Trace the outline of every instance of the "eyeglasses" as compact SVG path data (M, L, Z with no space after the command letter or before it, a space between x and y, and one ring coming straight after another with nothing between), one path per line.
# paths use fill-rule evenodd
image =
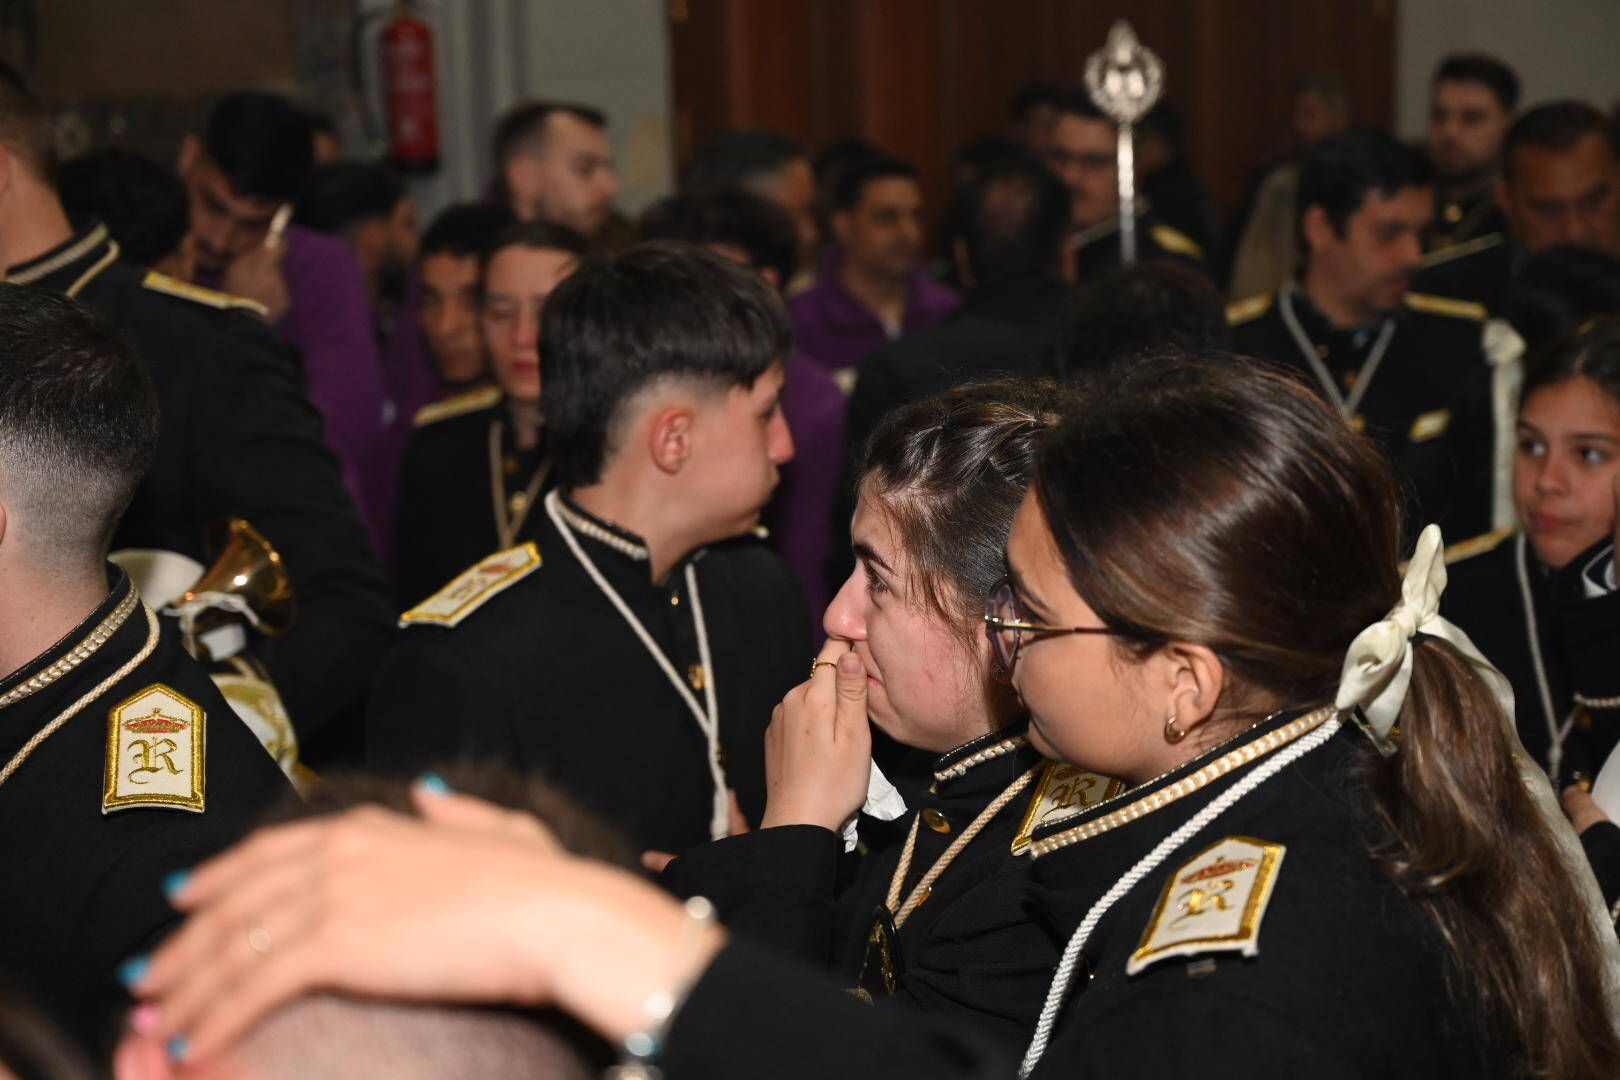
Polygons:
M984 617L992 647L993 659L1002 678L1009 677L1017 661L1025 635L1038 636L1077 634L1095 634L1110 635L1118 632L1108 627L1067 627L1031 623L1025 620L1012 581L1004 576L991 591Z

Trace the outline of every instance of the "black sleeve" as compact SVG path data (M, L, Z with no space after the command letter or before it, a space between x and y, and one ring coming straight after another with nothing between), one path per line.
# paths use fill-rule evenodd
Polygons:
M697 982L673 1021L659 1064L668 1080L713 1080L773 1078L779 1080L986 1080L1013 1077L1016 1065L969 1034L889 1010L877 1010L856 1000L823 976L747 942L735 941L725 947Z
M428 493L430 472L422 433L418 432L408 441L402 457L398 488L395 557L395 605L401 612L422 601L447 582L435 579L434 541L439 525Z
M447 635L455 631L424 627L402 631L399 641L378 672L366 712L366 758L368 769L390 776L415 776L423 771L472 756L475 734L468 728L482 715L493 721L508 714L490 699L498 688L468 669L452 647Z
M732 932L769 945L819 968L831 961L834 909L839 850L839 835L818 826L783 826L753 831L690 848L666 867L659 882L681 897L702 895L714 903L722 921Z
M1584 552L1561 571L1555 583L1559 613L1574 692L1584 701L1595 722L1620 723L1620 588L1600 597L1587 597L1582 579L1588 567L1606 553L1612 558L1612 541L1606 540Z
M1606 903L1612 906L1620 901L1620 825L1604 821L1589 827L1580 834L1579 839L1595 874Z
M228 320L224 345L231 353L201 367L210 381L206 398L213 405L198 410L196 498L204 521L239 516L251 522L279 552L292 579L298 607L297 622L286 636L267 643L266 663L303 743L338 715L358 711L391 635L390 599L365 529L341 478L336 460L324 443L319 416L296 378L295 370L267 330L244 315Z

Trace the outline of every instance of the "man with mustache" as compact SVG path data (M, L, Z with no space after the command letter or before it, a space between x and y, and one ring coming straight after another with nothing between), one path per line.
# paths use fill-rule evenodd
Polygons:
M1299 275L1279 291L1244 299L1228 307L1235 351L1294 367L1339 409L1348 422L1380 441L1395 462L1408 498L1408 530L1413 536L1424 523L1438 521L1448 537L1473 536L1489 525L1492 446L1489 369L1482 348L1484 308L1479 304L1410 291L1410 281L1422 262L1422 235L1433 219L1433 171L1424 154L1380 131L1354 130L1322 141L1305 154L1299 184L1298 227L1304 259Z
M1513 70L1496 58L1484 55L1458 54L1446 57L1437 68L1433 82L1427 151L1436 168L1437 213L1428 235L1428 248L1435 252L1495 235L1498 243L1508 224L1497 201L1503 139L1514 118L1519 96L1519 82Z

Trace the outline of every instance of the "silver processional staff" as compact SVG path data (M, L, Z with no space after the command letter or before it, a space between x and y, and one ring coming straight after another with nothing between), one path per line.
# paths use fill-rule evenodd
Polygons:
M1146 115L1160 97L1164 82L1164 65L1156 54L1141 44L1127 21L1119 20L1113 24L1103 47L1089 57L1085 69L1085 84L1092 102L1118 126L1118 172L1121 263L1130 266L1136 259L1136 213L1133 126Z

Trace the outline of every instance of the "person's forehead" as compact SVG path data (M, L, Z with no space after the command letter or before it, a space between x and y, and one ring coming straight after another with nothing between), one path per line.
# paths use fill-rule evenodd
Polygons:
M1410 185L1388 193L1375 189L1368 191L1353 217L1357 217L1375 223L1397 220L1407 220L1432 214L1432 189L1427 186Z
M1443 79L1434 84L1434 99L1436 103L1450 107L1483 107L1496 110L1500 107L1493 91L1484 84L1475 80Z
M1081 147L1113 147L1117 141L1116 128L1105 120L1068 113L1060 113L1056 119L1052 133L1054 141L1066 148Z
M1581 137L1569 148L1560 150L1534 145L1521 145L1512 152L1509 186L1533 188L1543 186L1556 187L1593 182L1614 170L1616 160L1607 140L1601 133L1593 132Z
M492 292L507 292L544 291L573 268L576 258L572 253L555 249L539 249L513 245L498 251L490 260L486 273L486 288Z
M441 251L428 254L422 257L420 271L423 279L438 283L459 283L476 281L479 270L477 255L459 255L453 252L445 252Z
M585 152L607 154L609 147L606 132L570 113L558 111L545 120L545 137L542 143L546 149L565 154L575 154Z
M244 217L272 217L281 204L277 200L256 196L237 195L223 170L205 153L201 153L193 171L192 179L206 190L210 196L227 207L233 215Z
M1592 379L1581 374L1540 388L1525 401L1521 413L1524 420L1549 433L1566 430L1620 435L1620 404Z
M913 205L921 201L921 192L917 181L910 176L882 176L868 181L862 187L860 205L869 208Z

